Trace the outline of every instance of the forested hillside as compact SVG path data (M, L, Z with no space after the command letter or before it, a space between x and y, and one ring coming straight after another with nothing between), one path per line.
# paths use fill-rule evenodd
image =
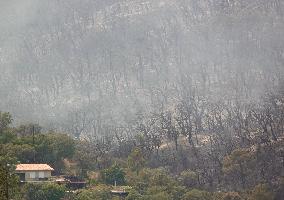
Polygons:
M29 0L24 3L16 1L13 2L1 2L0 63L0 110L11 112L19 122L31 121L42 124L46 127L67 131L78 136L82 134L101 135L108 131L110 126L116 127L127 126L141 116L173 109L179 103L196 97L204 105L218 102L245 103L256 102L264 93L272 90L281 84L283 73L283 1L276 0L270 1L260 0L256 1L232 0L169 1L165 0L150 1L142 0L123 1L99 0L70 0L52 0L44 2L35 0Z
M230 120L216 123L216 132L212 129L206 140L198 140L199 133L194 140L188 134L188 143L180 142L163 144L159 137L176 137L179 129L172 124L158 135L153 133L153 125L140 125L141 134L135 137L122 140L106 137L102 139L93 139L77 140L65 134L52 132L43 133L38 125L33 124L11 127L12 118L9 113L0 113L0 199L43 200L114 200L118 199L135 200L258 200L282 200L284 192L283 166L284 162L284 145L283 134L273 134L272 129L278 132L277 126L283 127L283 120L281 124L276 123L266 124L271 130L262 130L263 134L255 130L240 124L243 130L235 131L246 136L233 136L228 132ZM55 168L54 178L46 182L28 182L19 184L19 178L15 172L15 166L19 163L47 163ZM57 176L62 179L62 175L82 177L88 183L86 189L71 189L67 184L62 185L54 181ZM112 189L118 189L114 184L128 193L127 198L117 198L111 193ZM280 99L275 99L282 107L279 111L283 117L283 93ZM263 116L258 112L252 111L254 116ZM263 123L251 119L250 124ZM269 116L265 115L264 119L273 119ZM273 115L275 121L280 119Z
M101 0L25 0L0 1L0 163L13 158L12 162L33 163L47 163L56 168L58 174L78 175L88 181L88 188L72 199L84 200L102 196L97 199L110 199L109 189L115 180L120 185L128 185L131 189L127 199L224 200L283 200L284 151L284 1L280 0Z

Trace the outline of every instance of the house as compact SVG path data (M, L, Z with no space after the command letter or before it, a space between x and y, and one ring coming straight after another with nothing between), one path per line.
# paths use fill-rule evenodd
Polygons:
M15 173L19 175L21 183L22 182L26 182L41 181L47 181L51 176L51 172L55 170L47 164L18 164L16 167Z

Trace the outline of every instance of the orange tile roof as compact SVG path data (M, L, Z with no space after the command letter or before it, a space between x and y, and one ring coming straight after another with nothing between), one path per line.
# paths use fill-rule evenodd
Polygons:
M54 169L48 165L46 164L18 164L16 167L16 171L54 171Z

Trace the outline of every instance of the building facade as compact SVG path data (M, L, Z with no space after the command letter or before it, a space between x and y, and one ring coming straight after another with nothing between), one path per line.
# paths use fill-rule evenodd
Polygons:
M15 173L19 175L21 183L22 182L26 182L41 181L48 181L48 180L51 176L51 172L55 170L47 164L18 164L16 167Z

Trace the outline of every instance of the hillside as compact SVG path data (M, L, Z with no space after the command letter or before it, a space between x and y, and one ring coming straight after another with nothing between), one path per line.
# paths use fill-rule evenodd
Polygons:
M154 1L139 0L117 1L104 1L78 0L41 2L34 0L30 0L26 3L1 3L1 14L8 20L1 19L0 46L0 110L11 112L15 117L15 123L24 123L30 121L43 124L47 129L56 129L70 132L76 135L85 134L102 135L109 125L119 127L127 125L140 116L166 109L170 109L180 101L181 96L188 95L183 91L193 91L208 102L229 101L253 102L258 100L263 94L280 85L283 80L283 30L282 1L225 1L221 0L177 1L158 0Z

